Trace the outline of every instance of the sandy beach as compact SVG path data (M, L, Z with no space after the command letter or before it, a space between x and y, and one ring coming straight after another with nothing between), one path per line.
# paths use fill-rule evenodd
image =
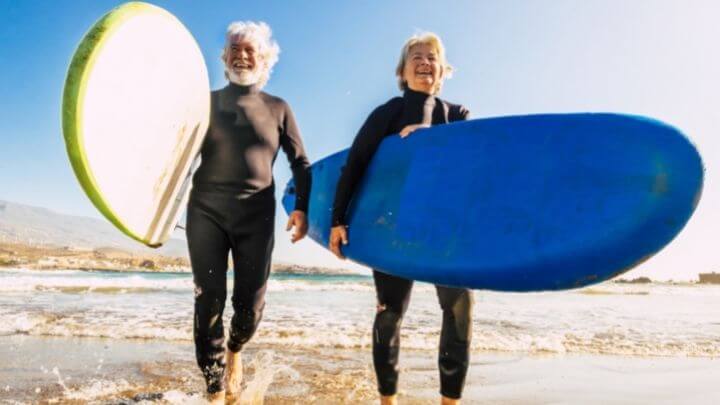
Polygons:
M516 294L476 291L473 327L472 359L463 403L478 404L714 404L720 401L720 302L720 286L661 284L632 285L607 283L584 289L552 293ZM0 404L68 403L73 404L201 404L204 385L194 360L192 337L192 278L187 273L152 273L8 268L0 270L0 395ZM245 388L235 403L299 404L375 403L377 395L371 357L370 333L375 301L371 277L361 275L277 274L270 279L265 315L257 333L244 352ZM441 315L433 286L417 283L402 330L400 403L434 404L438 401L437 343ZM229 306L224 315L227 323L232 312Z
M190 344L160 343L141 340L121 341L93 338L15 336L0 338L0 358L4 359L0 375L0 400L4 403L132 404L137 403L203 403L200 394L204 386L192 360L193 350ZM720 360L696 358L653 358L589 355L555 355L537 356L513 354L487 354L473 355L464 401L471 404L653 404L664 403L713 404L720 400L717 382L720 377ZM374 403L375 391L369 353L357 350L332 349L314 351L252 345L244 353L246 384L238 403L257 403L263 396L266 404L325 403ZM438 379L434 357L426 352L405 350L401 358L402 367L400 399L403 403L432 404L437 402Z

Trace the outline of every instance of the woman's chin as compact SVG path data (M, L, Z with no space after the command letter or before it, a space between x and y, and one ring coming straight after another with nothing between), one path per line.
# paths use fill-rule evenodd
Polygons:
M433 83L431 82L424 82L422 83L415 83L415 85L411 86L411 89L420 92L428 93L432 93L433 87Z

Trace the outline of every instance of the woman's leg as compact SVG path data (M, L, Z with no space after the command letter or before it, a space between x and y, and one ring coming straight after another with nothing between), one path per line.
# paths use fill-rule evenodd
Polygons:
M473 296L470 290L450 287L436 286L438 298L443 311L443 319L439 351L439 367L441 387L441 393L444 397L452 399L460 399L464 385L469 363L469 350L472 332L472 316Z
M403 316L407 309L411 293L413 281L390 275L377 271L373 271L378 303L376 316L373 327L373 360L380 394L386 397L393 396L397 393L398 371L398 361L400 345L400 328Z

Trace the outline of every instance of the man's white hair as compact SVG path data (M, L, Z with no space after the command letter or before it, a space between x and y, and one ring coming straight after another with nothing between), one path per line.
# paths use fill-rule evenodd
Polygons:
M272 38L272 32L269 26L264 22L242 21L230 23L227 29L225 45L223 51L222 58L225 62L225 56L232 44L236 43L243 39L252 41L257 47L256 51L257 61L261 64L257 67L259 70L259 77L258 84L261 89L269 79L273 67L278 61L280 50L279 45ZM227 65L225 68L227 78Z

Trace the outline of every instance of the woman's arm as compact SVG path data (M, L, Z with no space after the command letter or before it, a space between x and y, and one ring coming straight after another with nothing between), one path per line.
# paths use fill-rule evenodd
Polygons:
M362 177L372 157L388 131L390 122L394 115L396 103L390 102L377 108L368 117L358 133L349 151L347 160L338 182L332 212L332 225L329 243L330 250L339 258L344 259L340 246L348 244L348 239L345 215L355 188Z
M387 104L375 109L368 117L356 136L348 154L347 160L338 182L332 212L332 226L347 225L345 215L354 191L362 177L372 157L385 136L392 117L392 108Z

